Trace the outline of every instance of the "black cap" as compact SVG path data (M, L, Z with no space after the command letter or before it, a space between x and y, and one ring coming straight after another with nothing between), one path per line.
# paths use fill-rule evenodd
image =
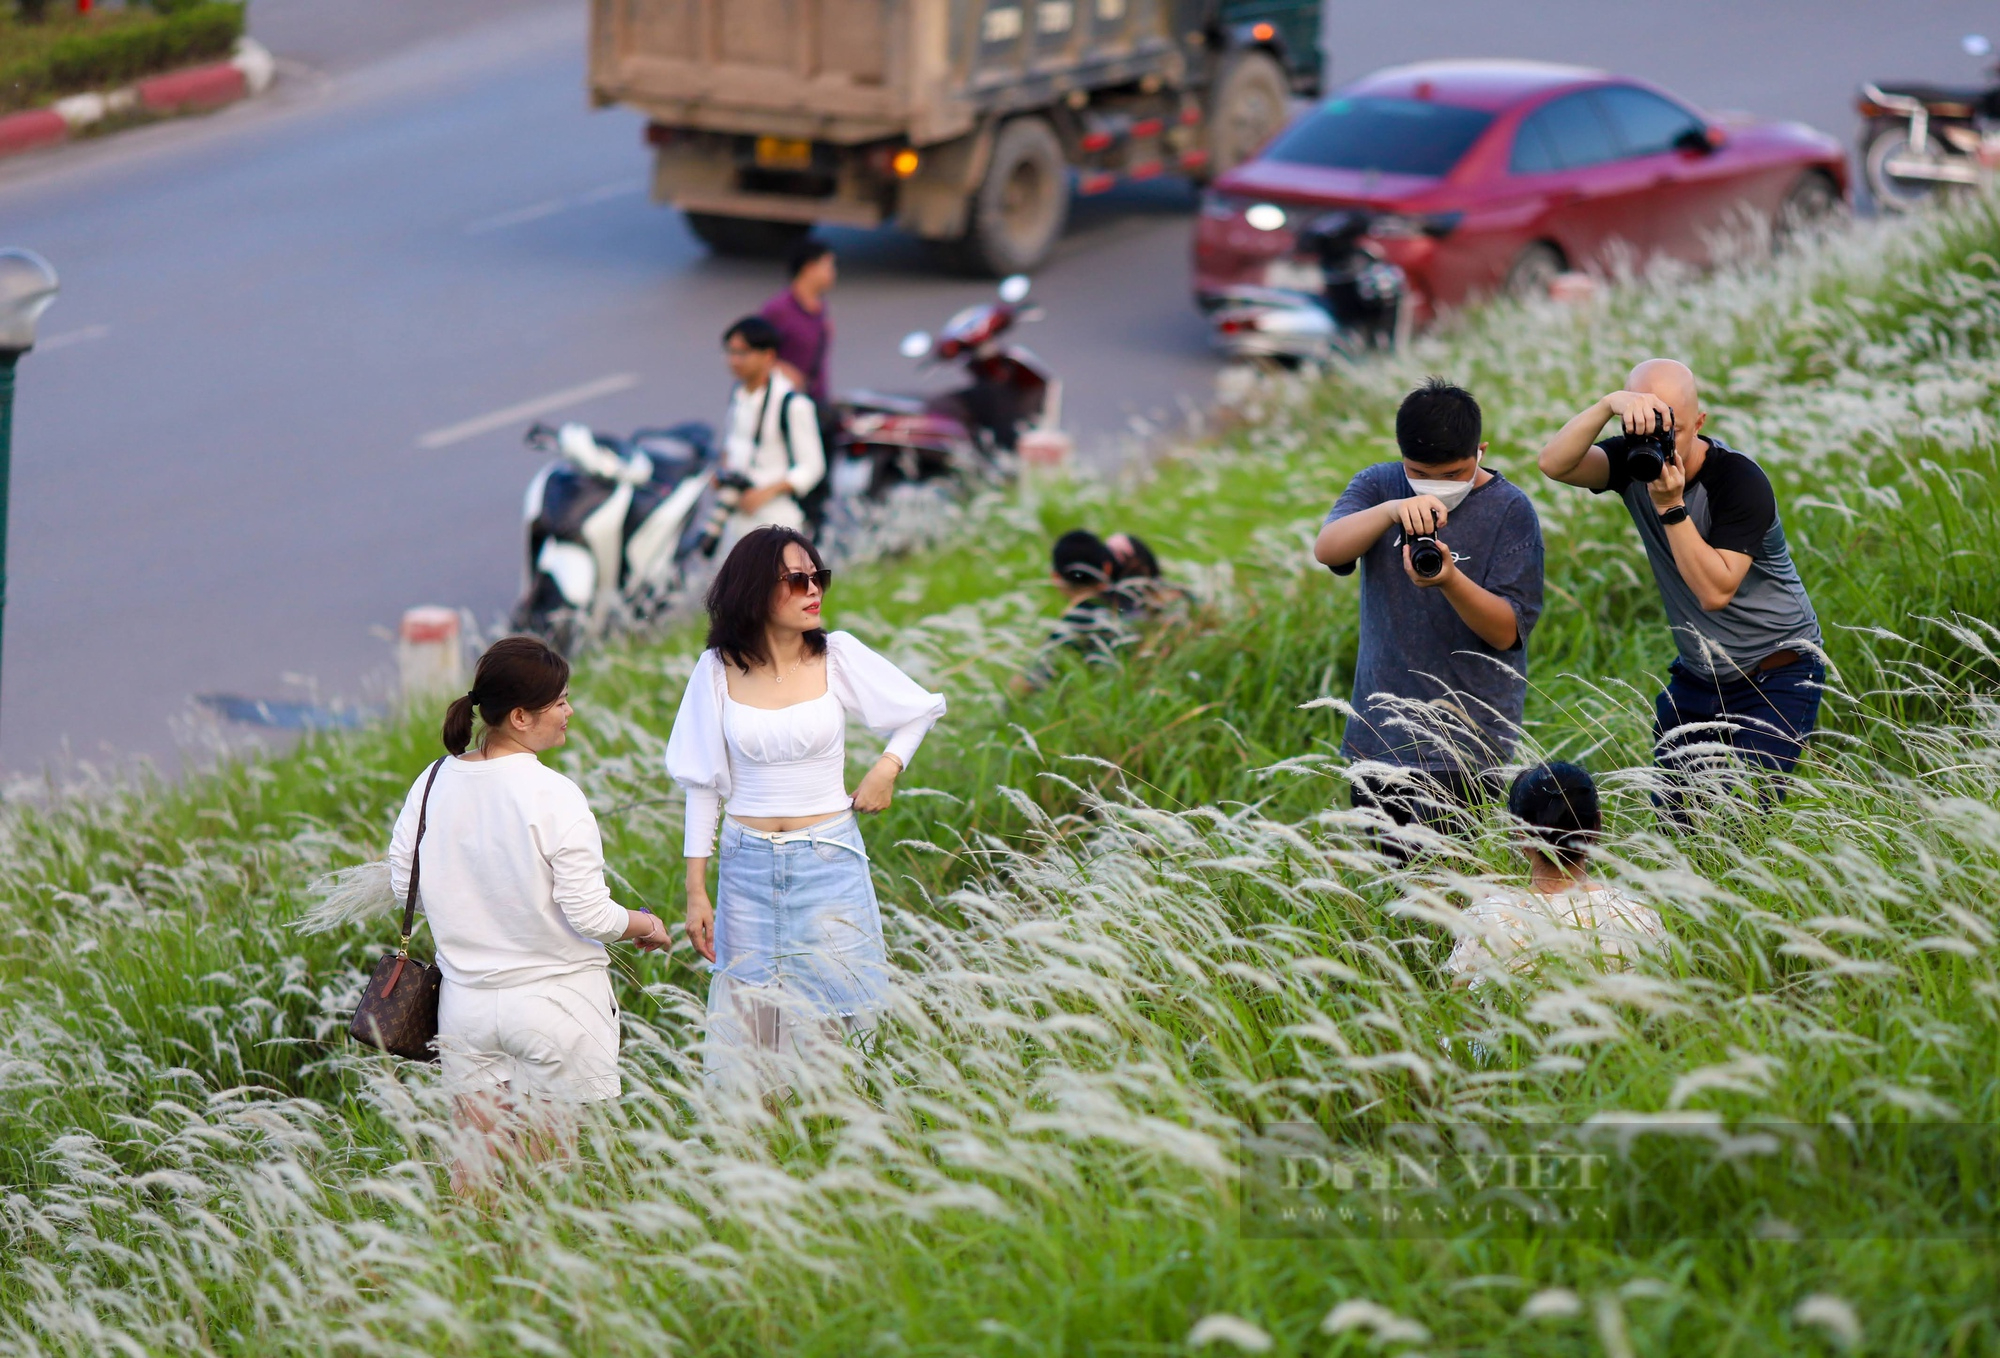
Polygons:
M1077 529L1063 534L1055 543L1052 554L1053 571L1067 581L1076 585L1109 584L1116 566L1115 557L1103 541L1087 530Z

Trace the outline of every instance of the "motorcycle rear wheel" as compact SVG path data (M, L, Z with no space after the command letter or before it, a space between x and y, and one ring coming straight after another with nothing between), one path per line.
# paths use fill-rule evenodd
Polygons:
M1879 210L1890 212L1906 212L1934 199L1946 185L1934 181L1901 179L1888 173L1886 165L1889 160L1912 149L1907 124L1897 123L1886 127L1870 140L1864 152L1863 161L1865 180ZM1948 158L1945 149L1936 138L1926 136L1925 158L1941 160Z
M546 572L538 573L534 590L517 604L510 618L510 626L516 631L539 637L553 649L567 658L574 655L586 632L584 616L564 598L554 580Z

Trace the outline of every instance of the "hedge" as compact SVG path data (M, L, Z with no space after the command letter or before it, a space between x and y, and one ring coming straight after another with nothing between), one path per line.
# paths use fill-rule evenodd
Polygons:
M63 36L36 55L0 66L0 109L22 109L65 94L116 87L144 77L228 54L244 28L244 5L220 0L195 0L177 5L152 21Z

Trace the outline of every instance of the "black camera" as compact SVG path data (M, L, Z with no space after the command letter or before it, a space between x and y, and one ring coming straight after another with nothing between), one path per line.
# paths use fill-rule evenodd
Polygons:
M718 475L715 490L694 547L701 555L712 557L716 551L730 517L739 505L743 492L751 488L752 483L739 472L723 472Z
M1676 460L1676 436L1671 416L1662 417L1656 413L1654 420L1655 428L1648 432L1629 436L1626 454L1626 471L1631 481L1649 484L1657 480L1666 466Z
M1442 573L1447 559L1447 550L1439 543L1434 534L1426 533L1407 537L1411 568L1416 575L1425 579L1434 579Z

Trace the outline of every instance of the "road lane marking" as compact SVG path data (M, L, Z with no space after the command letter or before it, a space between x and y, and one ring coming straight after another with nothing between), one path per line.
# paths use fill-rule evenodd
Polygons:
M578 206L593 205L640 192L645 188L645 181L637 179L627 179L604 185L580 195L576 201Z
M583 384L521 402L511 406L424 434L417 441L417 447L427 450L439 449L521 421L527 420L600 397L628 390L639 384L639 377L630 373L617 373Z
M539 220L582 207L592 206L640 192L645 186L644 180L625 179L603 185L570 198L550 199L474 221L463 228L466 235L480 235Z
M98 340L110 336L111 326L103 324L95 324L55 335L36 343L35 350L41 352L53 351Z
M563 211L566 205L562 199L553 199L495 215L469 224L465 229L466 235L477 235L549 217Z

